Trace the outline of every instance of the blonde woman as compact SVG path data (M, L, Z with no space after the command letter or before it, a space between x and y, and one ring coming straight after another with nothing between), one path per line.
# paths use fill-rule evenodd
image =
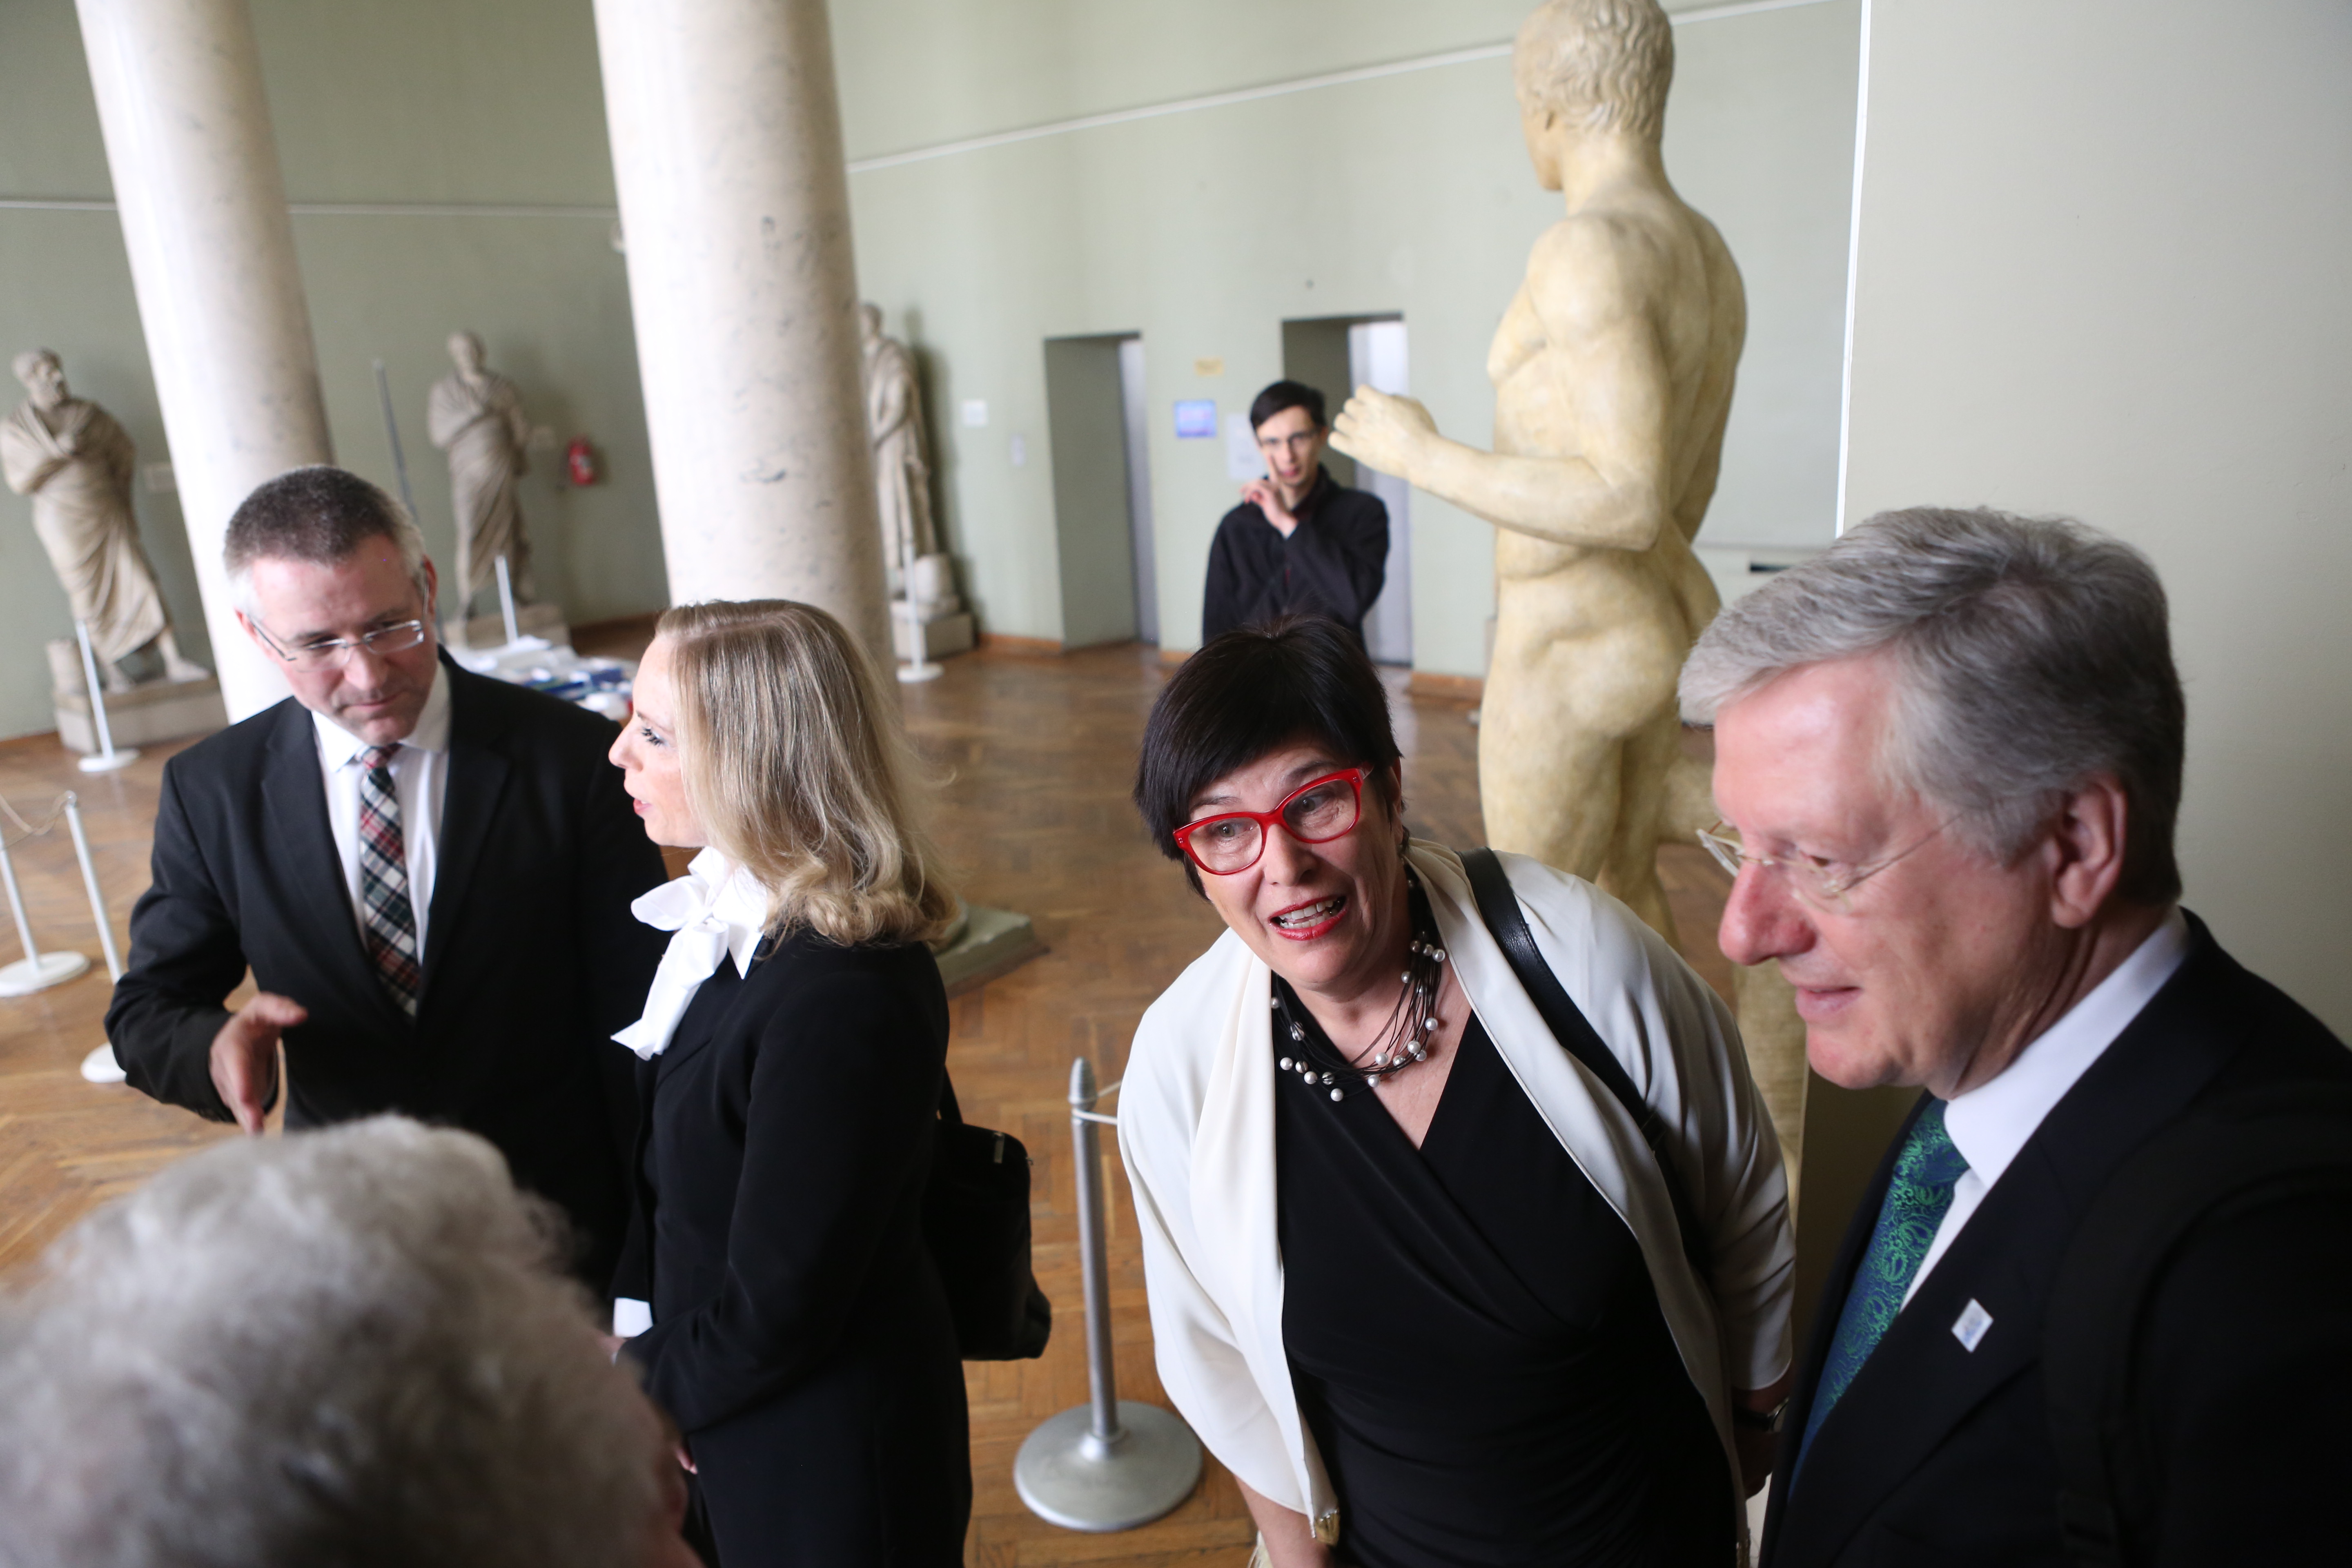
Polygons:
M655 842L700 849L687 875L635 901L639 919L674 932L640 1020L614 1037L640 1057L635 1224L617 1284L616 1323L652 1396L678 1424L708 1537L724 1566L855 1563L887 1568L958 1564L971 1501L967 1415L954 1328L919 1225L949 1032L946 997L926 940L944 930L955 902L909 810L908 750L869 661L834 618L800 603L767 601L687 605L666 612L638 672L632 714L610 755Z

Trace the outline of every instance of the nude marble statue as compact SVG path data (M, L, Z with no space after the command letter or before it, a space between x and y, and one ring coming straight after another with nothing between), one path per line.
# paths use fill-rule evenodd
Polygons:
M919 385L912 356L904 344L883 334L881 310L869 303L861 306L860 323L869 429L886 557L891 573L912 577L913 563L938 552L929 495L929 468Z
M469 613L477 592L495 585L497 558L506 555L513 592L518 603L532 599L529 546L516 482L528 469L526 446L531 431L514 383L487 368L482 342L472 331L453 332L447 345L456 370L431 387L426 425L431 442L447 453L457 537L457 582L460 618Z
M1416 401L1360 387L1336 419L1334 446L1374 468L1397 475L1496 526L1497 619L1479 738L1481 795L1489 843L1595 879L1669 937L1674 928L1654 860L1666 816L1669 776L1680 755L1675 680L1684 658L1719 602L1691 547L1714 489L1746 318L1740 274L1715 226L1679 198L1664 171L1659 141L1674 57L1670 24L1654 0L1551 0L1522 26L1513 58L1523 131L1538 183L1563 195L1564 216L1539 237L1490 349L1487 370L1496 390L1493 453L1444 437Z
M12 367L30 395L0 426L0 468L11 490L31 498L33 526L68 596L74 617L84 623L107 689L127 691L135 682L122 662L151 645L163 662L164 678L175 681L205 680L210 673L180 654L157 581L140 542L131 489L136 448L123 426L97 404L71 395L58 355L44 348L16 354Z
M1539 185L1562 195L1564 216L1539 237L1491 346L1486 368L1496 391L1494 452L1445 438L1422 404L1361 386L1335 420L1334 447L1496 526L1497 619L1479 729L1479 777L1487 842L1594 879L1671 941L1677 935L1656 865L1661 842L1685 842L1714 818L1707 769L1682 754L1675 685L1681 664L1720 601L1691 547L1715 489L1746 319L1741 277L1718 231L1678 196L1664 171L1660 135L1674 60L1671 25L1654 0L1550 0L1525 21L1514 48L1514 75L1525 142ZM1806 1083L1801 1029L1787 984L1771 964L1735 972L1738 1011L1751 1065L1780 1132L1795 1194Z

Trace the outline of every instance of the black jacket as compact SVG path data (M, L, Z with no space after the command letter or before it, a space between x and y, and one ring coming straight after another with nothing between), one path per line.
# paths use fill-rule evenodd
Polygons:
M504 1151L518 1182L562 1205L581 1232L580 1272L598 1286L609 1276L626 1214L620 1158L635 1114L625 1054L607 1037L638 1016L665 939L632 917L627 905L665 874L606 755L614 727L577 707L446 664L451 708L448 771L418 1006L413 1022L381 990L365 953L331 835L311 713L291 699L202 742L166 763L154 833L152 885L133 908L130 962L108 1012L107 1031L132 1086L214 1120L232 1119L210 1080L209 1045L230 1014L222 1002L251 969L257 987L299 1001L310 1019L286 1034L288 1126L300 1128L392 1110L476 1131Z
M722 1554L734 1561L748 1538L759 1561L895 1563L960 1563L971 1493L967 1412L952 1320L919 1225L948 1044L948 1006L935 961L922 944L842 946L801 930L740 977L730 959L700 987L663 1053L637 1068L642 1113L631 1241L614 1290L652 1301L654 1326L627 1344L650 1394L689 1438ZM797 1550L773 1548L788 1533Z
M1785 1425L1762 1549L1766 1568L2063 1564L2054 1458L2041 1368L2042 1316L2054 1276L2084 1209L2131 1151L2201 1102L2263 1085L2352 1081L2352 1054L2305 1009L2231 960L2192 915L2190 951L2181 968L2040 1125L1890 1328L1822 1426L1792 1488L1790 1474L1828 1345L1890 1180L1893 1149L1856 1211L1826 1289ZM2156 1288L2139 1359L2140 1417L2131 1435L2159 1477L2160 1517L2136 1521L2162 1564L2313 1563L2342 1554L2336 1501L2352 1464L2352 1219L2342 1204L2295 1201L2191 1238ZM1973 1299L1992 1319L1972 1352L1950 1327Z
M1290 613L1318 613L1338 621L1361 640L1361 620L1382 592L1389 546L1389 523L1384 505L1376 496L1339 485L1318 466L1317 480L1297 510L1297 526L1286 539L1257 505L1245 503L1226 513L1213 537L1203 601L1202 642L1241 626L1255 626Z

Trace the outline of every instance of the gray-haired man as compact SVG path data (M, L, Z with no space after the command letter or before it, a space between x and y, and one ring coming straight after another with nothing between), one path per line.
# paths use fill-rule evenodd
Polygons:
M1685 715L1716 725L1717 827L1709 846L1738 875L1720 931L1723 951L1743 964L1776 961L1796 990L1813 1068L1842 1086L1919 1085L1926 1092L1859 1208L1829 1281L1785 1423L1764 1548L1767 1564L2068 1562L2067 1530L2111 1539L2121 1563L2315 1562L2337 1547L2334 1500L2352 1465L2352 1205L2342 1188L2253 1187L2225 1224L2192 1224L2200 1154L2171 1162L2179 1196L2165 1199L2144 1160L2271 1091L2324 1103L2352 1084L2352 1058L2316 1019L2225 955L2203 924L2181 910L2172 830L2180 791L2184 710L2160 583L2137 552L2088 528L1981 510L1884 513L1723 614L1697 644L1681 680ZM2042 1359L2058 1280L2104 1278L2068 1260L2122 1214L2132 1226L2180 1231L2165 1269L2136 1277L2110 1335L2129 1349L2104 1482L2089 1487L2053 1439L2053 1386L2080 1369Z

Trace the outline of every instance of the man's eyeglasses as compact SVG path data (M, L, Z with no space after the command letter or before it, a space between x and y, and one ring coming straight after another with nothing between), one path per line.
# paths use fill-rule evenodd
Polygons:
M427 632L426 623L421 619L405 621L382 627L356 638L321 638L297 645L289 650L279 644L256 618L247 617L264 644L277 656L298 669L321 669L336 668L345 663L355 649L364 648L372 655L381 657L412 649L423 642Z
M1784 874L1792 891L1803 901L1825 911L1850 913L1849 896L1859 884L1921 847L1958 819L1949 817L1934 830L1900 851L1876 861L1857 866L1801 854L1780 857L1748 854L1737 831L1719 819L1711 829L1698 831L1696 838L1724 869L1737 879L1743 863Z
M1287 795L1272 812L1229 811L1181 825L1172 831L1177 844L1198 868L1212 875L1225 876L1246 870L1262 857L1269 832L1277 826L1300 843L1318 844L1342 837L1356 826L1360 816L1360 791L1369 770L1360 767L1313 779Z

